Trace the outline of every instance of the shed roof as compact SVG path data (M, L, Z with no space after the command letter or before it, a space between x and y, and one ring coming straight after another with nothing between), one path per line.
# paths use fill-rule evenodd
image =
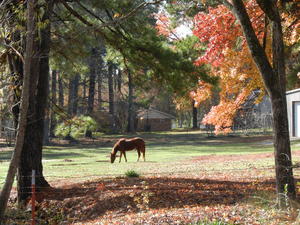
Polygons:
M137 115L139 119L148 119L146 118L151 119L175 119L175 116L174 116L170 114L153 109L147 109L143 110L140 110Z
M296 89L294 89L286 92L286 95L288 95L300 92L300 88Z

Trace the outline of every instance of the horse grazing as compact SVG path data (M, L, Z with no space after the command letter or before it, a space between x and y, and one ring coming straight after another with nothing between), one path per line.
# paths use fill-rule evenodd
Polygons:
M112 150L110 158L111 158L111 163L115 162L116 154L119 150L120 152L120 157L119 162L121 162L121 158L123 154L125 158L126 163L127 162L126 153L124 152L136 149L138 153L138 157L137 161L139 161L141 153L143 154L143 158L145 162L145 143L143 139L138 137L134 138L128 139L123 138L117 141Z

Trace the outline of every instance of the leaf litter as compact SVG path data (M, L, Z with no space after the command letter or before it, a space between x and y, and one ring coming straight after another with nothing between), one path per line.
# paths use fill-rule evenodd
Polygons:
M42 200L38 204L38 212L39 224L73 224L80 225L99 224L104 225L109 224L143 224L147 225L166 224L195 224L199 221L220 221L226 224L247 224L256 225L260 224L281 225L294 223L298 214L296 210L280 211L275 207L275 180L253 167L239 170L225 171L199 171L199 174L174 174L170 176L144 176L137 178L129 178L121 177L100 179L67 185L66 180L62 186L60 182L52 183L53 187L42 194ZM207 155L203 159L199 158L192 159L186 163L191 163L196 160L203 160L203 164L207 163ZM251 156L248 161L250 166L255 157Z

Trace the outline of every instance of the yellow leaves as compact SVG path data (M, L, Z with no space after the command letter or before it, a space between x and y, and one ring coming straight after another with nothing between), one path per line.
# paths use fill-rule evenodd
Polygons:
M260 95L256 102L261 101L265 93L262 79L250 55L250 51L245 47L239 51L229 48L224 49L223 53L224 55L224 62L218 67L213 67L210 75L219 77L220 97L220 101L218 105L212 107L209 113L204 118L202 121L203 124L210 124L215 126L215 134L231 132L231 128L233 124L233 120L237 112L250 94L255 90L261 90ZM196 91L191 91L190 96L199 104L210 98L212 94L210 85L203 82L199 82L199 86Z
M176 105L176 109L180 111L183 111L190 110L191 106L191 98L188 96L184 96L182 97L178 97L173 100L174 104Z
M119 13L115 13L113 17L116 18L121 17L121 14Z
M196 91L191 91L190 93L190 97L195 100L195 106L198 107L199 105L200 104L210 98L212 94L212 85L204 82L205 81L199 81L199 86Z
M284 41L287 46L291 46L294 44L299 42L300 40L300 21L299 19L300 15L296 13L289 13L285 12L283 13L282 14L282 22L284 37Z

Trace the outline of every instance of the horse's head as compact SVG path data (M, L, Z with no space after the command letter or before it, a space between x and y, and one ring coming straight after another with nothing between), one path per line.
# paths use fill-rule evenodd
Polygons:
M111 163L114 163L116 156L116 154L111 153L110 157L111 161Z

